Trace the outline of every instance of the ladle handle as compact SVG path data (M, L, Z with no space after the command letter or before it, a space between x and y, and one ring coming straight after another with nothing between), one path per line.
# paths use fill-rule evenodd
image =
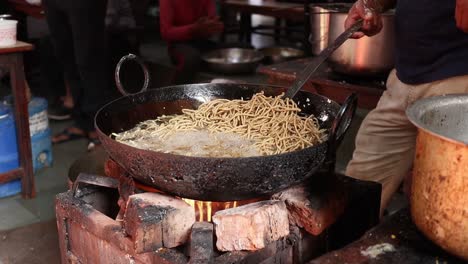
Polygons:
M342 105L335 118L332 124L328 140L327 160L332 163L333 169L334 171L334 165L336 157L336 151L339 145L343 139L345 134L348 129L355 114L357 107L357 97L356 93L352 93L345 101Z
M298 74L296 79L289 89L288 89L283 97L293 99L297 92L299 92L308 80L312 76L316 73L322 63L337 49L350 37L351 37L353 33L357 31L361 28L364 20L360 19L342 33L326 48L320 52L320 54L312 58L311 60L302 71Z
M141 67L144 73L144 83L142 89L138 92L137 93L146 91L148 87L150 81L150 77L149 72L145 64L140 58L133 54L129 54L127 55L122 57L118 63L117 64L115 71L115 80L117 88L123 96L131 95L133 93L128 93L124 88L120 80L120 73L121 67L123 63L129 60L135 60Z

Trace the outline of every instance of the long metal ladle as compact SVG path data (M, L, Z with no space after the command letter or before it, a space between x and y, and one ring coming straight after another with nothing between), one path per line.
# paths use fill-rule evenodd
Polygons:
M298 76L295 81L292 85L287 91L284 96L286 98L293 98L296 94L304 85L307 81L317 70L322 63L338 48L355 32L361 28L363 24L363 20L359 20L335 39L335 41L325 49L317 56L312 59L312 60L306 67Z

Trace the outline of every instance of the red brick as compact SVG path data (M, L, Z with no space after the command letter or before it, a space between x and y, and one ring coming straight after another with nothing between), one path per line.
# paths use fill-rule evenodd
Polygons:
M190 263L208 263L214 254L214 228L212 223L208 222L197 222L193 225L190 237L189 253L190 257Z
M347 196L345 192L338 187L335 187L332 191L324 193L318 193L310 190L304 185L300 185L288 189L275 195L271 198L284 201L289 212L289 221L293 224L305 229L309 233L313 235L319 235L328 227L333 224L336 220L344 211Z
M213 217L217 240L216 245L219 251L248 250L257 250L263 248L269 243L277 240L289 234L289 228L288 213L284 202L278 201L267 200L217 212Z
M127 207L124 217L124 226L127 233L135 243L135 252L138 253L156 250L162 247L171 248L184 244L188 239L191 228L195 221L195 212L193 208L182 200L171 196L153 193L142 193L129 196Z

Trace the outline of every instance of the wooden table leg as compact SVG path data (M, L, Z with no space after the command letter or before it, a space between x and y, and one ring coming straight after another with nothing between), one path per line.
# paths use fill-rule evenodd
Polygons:
M35 197L35 184L32 159L31 146L31 140L29 126L29 120L27 94L25 84L25 79L23 65L23 58L22 53L13 53L8 55L11 63L10 65L11 83L14 102L18 146L20 162L20 167L23 167L24 174L21 179L22 185L22 196L27 199Z
M282 19L280 18L275 18L274 23L274 39L276 44L278 44L280 42L282 34L282 28L281 30L282 24Z
M249 13L241 13L240 16L240 31L241 29L240 37L239 41L251 44L252 21L251 16L253 15Z

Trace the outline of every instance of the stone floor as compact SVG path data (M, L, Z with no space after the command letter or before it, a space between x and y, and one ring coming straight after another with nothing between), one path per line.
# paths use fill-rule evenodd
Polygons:
M8 231L0 232L0 264L11 264L15 263L34 264L60 264L60 256L56 223L55 219L50 220L36 223Z
M52 167L40 170L35 175L37 196L33 199L27 200L18 195L0 199L0 231L7 230L38 222L47 221L55 218L55 214L53 206L54 198L56 194L65 191L67 187L67 173L68 169L76 158L84 153L86 148L86 140L77 140L79 141L69 142L65 144L53 146L53 150L54 162ZM55 133L67 127L72 122L63 122L59 123L51 122L50 126Z

